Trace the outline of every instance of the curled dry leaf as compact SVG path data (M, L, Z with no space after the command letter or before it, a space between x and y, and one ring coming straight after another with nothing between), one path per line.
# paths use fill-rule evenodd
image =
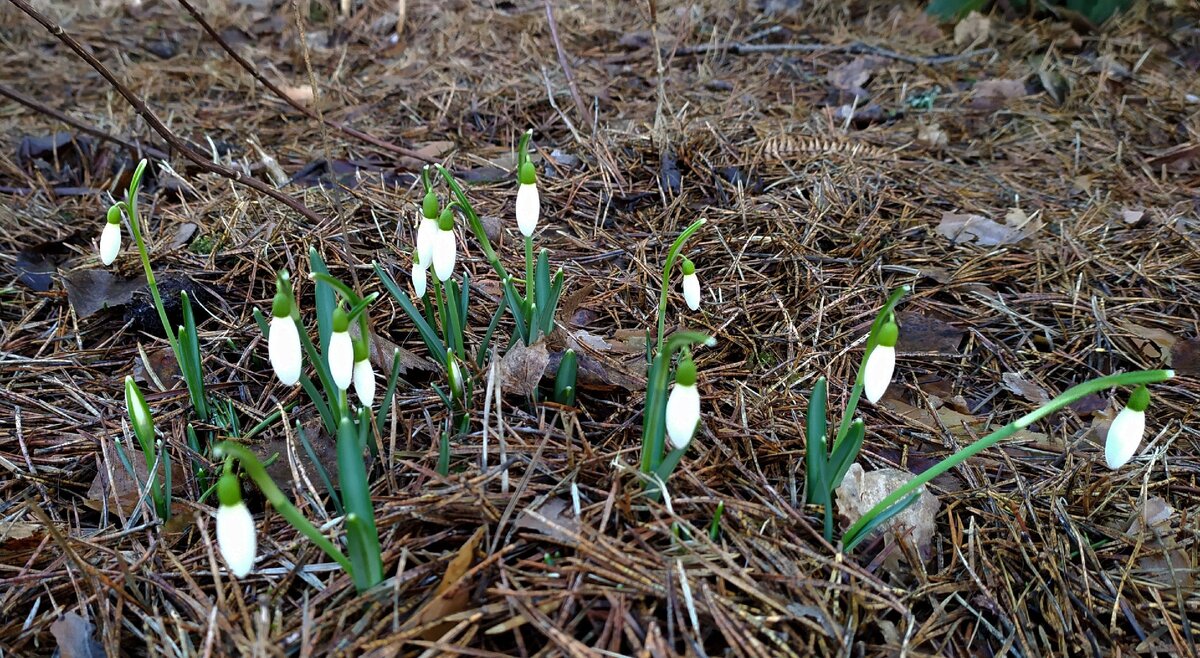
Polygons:
M1130 225L1138 223L1142 219L1145 214L1145 210L1138 210L1126 208L1120 212L1121 220L1126 224L1130 224Z
M104 658L105 654L103 647L95 640L93 624L75 612L68 612L51 624L50 630L58 645L57 655L63 658Z
M1120 327L1135 337L1135 343L1145 357L1154 361L1164 363L1168 366L1172 365L1173 348L1178 340L1172 333L1165 330L1136 324L1124 321L1119 323Z
M901 353L914 352L953 355L958 353L959 347L965 335L965 331L936 318L910 311L902 311L897 314L901 329L896 349Z
M982 81L975 85L969 103L970 108L981 110L995 110L1005 105L1008 101L1026 96L1025 84L1022 80L1012 79L995 79Z
M998 246L1016 243L1034 235L1043 225L1036 217L1028 219L1022 211L1012 211L1006 217L1006 223L1002 224L979 215L968 214L944 213L936 229L938 233L957 244L973 242L981 246Z
M466 609L470 599L470 591L462 581L469 571L474 559L476 551L484 535L485 527L480 527L461 547L453 559L448 563L445 573L432 598L409 619L403 628L410 629L426 625ZM436 624L420 634L426 640L437 640L454 624L447 622L442 624Z
M534 393L546 371L550 360L549 354L544 341L540 341L529 347L519 342L515 343L502 358L499 371L502 390L511 394L528 396Z
M1046 390L1037 384L1026 379L1021 374L1008 372L1002 374L1002 378L1005 388L1027 400L1034 403L1041 404L1049 401L1050 397Z
M986 41L990 35L991 29L991 20L977 11L972 11L954 27L954 41L956 45L961 46Z
M1170 362L1177 373L1181 375L1195 377L1200 376L1200 337L1179 341L1173 346L1170 352Z
M64 281L68 296L68 301L79 319L88 317L105 308L124 306L132 301L135 293L144 287L144 278L124 279L116 276L105 270L81 270L65 275Z
M842 484L836 491L838 509L848 523L854 523L873 507L913 477L909 472L889 468L867 472L856 462L848 470ZM917 550L922 559L927 559L931 552L931 543L936 530L936 516L940 506L940 499L923 487L916 502L884 524L881 529L885 534L885 546L891 546L901 538ZM898 574L899 558L904 554L900 551L892 551L883 566Z
M576 543L575 534L579 531L580 523L574 516L569 502L560 498L554 498L549 500L537 510L524 510L515 525L516 528L529 530L553 538L557 541L567 545L572 545Z
M1138 558L1138 567L1141 577L1164 586L1190 588L1193 583L1194 558L1190 552L1179 547L1176 532L1172 527L1178 512L1162 498L1156 496L1147 499L1128 529L1127 536L1142 539L1143 552L1148 553Z

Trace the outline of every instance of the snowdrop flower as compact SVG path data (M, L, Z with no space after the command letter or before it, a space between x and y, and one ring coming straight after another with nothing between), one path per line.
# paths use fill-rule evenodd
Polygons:
M119 252L121 244L121 229L120 225L121 213L119 206L115 205L108 209L106 221L100 237L99 250L102 263L106 266L113 264Z
M534 166L531 162L527 161L519 167L519 185L516 202L516 217L519 230L526 237L531 237L535 230L540 214L540 198L538 189L536 185L536 175Z
M666 433L673 450L684 450L690 443L700 420L700 398L696 385L696 368L690 357L684 356L677 369L675 380L666 405L665 414Z
M863 376L864 392L868 400L872 403L877 403L882 397L889 385L892 378L895 366L895 346L898 339L898 328L894 321L888 320L880 330L877 343L868 356L864 369Z
M695 264L684 256L682 263L683 278L682 285L684 298L687 305L693 312L699 309L701 297L701 290L699 281L695 272Z
M419 260L427 266L431 262L433 250L434 239L438 231L438 219L439 215L437 197L431 190L425 197L422 206L422 217L416 234L416 252L419 256Z
M1145 432L1145 412L1150 400L1149 392L1143 384L1132 393L1126 405L1118 414L1111 424L1107 434L1105 449L1105 456L1108 467L1115 470L1130 461L1139 446Z
M329 343L327 359L330 375L339 390L344 391L350 387L353 378L354 358L354 349L352 341L348 333L349 320L345 312L340 308L336 308L333 313L332 319L333 329Z
M453 208L446 208L442 213L438 221L438 229L432 241L431 263L438 280L444 282L452 277L456 258L456 237L454 231Z
M269 360L278 379L286 386L291 386L297 383L301 372L302 362L301 342L295 322L292 317L292 304L290 296L281 288L277 293L273 301L272 316L268 336L268 344Z
M218 548L230 572L237 578L242 578L249 574L253 566L256 553L256 530L254 521L248 509L242 500L237 478L231 473L223 474L218 483L218 496L220 503L216 517L216 532Z
M376 385L374 371L369 359L369 349L365 340L353 341L354 361L352 375L354 389L361 405L368 408L372 406Z
M414 292L419 299L425 297L427 286L427 271L428 267L425 261L420 259L419 250L415 250L413 256L412 273L411 273Z

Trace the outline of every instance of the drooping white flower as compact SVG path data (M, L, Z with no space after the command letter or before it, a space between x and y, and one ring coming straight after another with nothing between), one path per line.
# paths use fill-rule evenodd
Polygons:
M220 479L218 485L218 496L220 503L216 516L216 533L218 549L230 572L237 578L243 578L252 570L256 555L256 527L252 516L241 498L240 489L235 476L231 474L225 474Z
M429 263L432 257L434 239L438 230L437 218L422 217L416 236L416 252L421 262Z
M1127 404L1118 414L1111 424L1106 437L1105 456L1108 467L1115 470L1127 463L1132 459L1143 437L1145 429L1145 411L1149 403L1149 394L1144 384L1132 393Z
M540 216L540 197L536 182L535 168L531 162L527 161L521 165L519 172L519 186L517 195L515 212L519 230L525 237L532 237Z
M362 406L367 407L372 407L376 387L375 376L372 365L368 357L368 349L365 341L356 341L354 345L353 386Z
M871 403L877 403L883 396L890 383L894 372L896 359L895 345L898 339L898 328L894 322L888 321L880 330L877 343L868 356L863 372L864 394Z
M339 308L334 310L333 319L333 330L331 334L328 350L327 359L330 375L338 389L344 391L350 387L353 377L354 355L354 347L348 332L348 319L344 311Z
M684 298L687 305L693 312L699 309L701 298L701 290L699 281L695 271L694 263L685 257L682 264L683 278L682 285Z
M431 261L435 274L442 283L452 277L456 259L457 244L454 231L452 210L448 208L439 219L439 228L433 240Z
M665 427L668 440L673 449L678 450L685 449L690 443L700 420L700 397L696 384L696 369L694 363L686 356L677 369L676 379L668 398L665 411Z
M411 273L414 292L419 299L424 297L427 289L427 266L424 261L419 260L419 254L414 251L414 256Z
M120 210L118 206L112 206L108 211L105 225L100 236L99 250L102 263L106 266L111 265L115 260L120 250L121 243Z
M291 316L291 301L286 292L280 290L274 299L272 316L268 336L268 344L269 360L278 379L286 386L292 386L298 382L302 366L302 354L300 338L295 322Z

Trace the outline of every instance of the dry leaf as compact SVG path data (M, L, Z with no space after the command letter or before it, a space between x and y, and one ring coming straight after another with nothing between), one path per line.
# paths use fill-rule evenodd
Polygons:
M529 396L535 392L546 371L549 360L549 355L544 341L540 341L529 347L520 342L515 343L502 358L499 371L502 390L513 395Z
M295 485L292 468L287 455L287 435L283 431L270 433L266 438L254 441L250 448L262 463L270 463L266 468L267 472L280 488L286 491L292 491ZM332 485L336 487L339 483L337 461L336 440L326 432L323 422L318 414L302 421L304 435L321 465L327 473ZM323 488L323 483L314 464L295 429L295 418L289 418L292 422L290 433L294 442L293 450L300 467L315 487ZM278 458L272 459L277 454Z
M494 246L500 245L503 234L502 230L504 225L503 219L494 215L481 215L480 222L483 227L485 235Z
M1124 321L1119 323L1120 327L1140 340L1134 340L1144 356L1149 359L1162 362L1169 366L1172 364L1172 350L1178 339L1169 332L1161 329L1139 325Z
M1135 538L1145 533L1143 549L1151 554L1138 558L1140 577L1162 585L1190 588L1194 579L1193 572L1193 559L1189 552L1178 548L1177 533L1172 526L1177 514L1176 510L1160 497L1155 496L1147 500L1125 534Z
M991 27L990 19L976 11L971 11L967 16L958 22L954 29L954 41L956 45L960 46L986 41L990 35Z
M311 85L302 85L298 86L282 86L281 89L288 98L302 105L308 105L312 103L315 97L314 91Z
M125 446L125 453L136 476L136 482L114 451L110 452L109 465L111 466L113 482L109 486L108 473L103 463L100 463L95 477L89 488L84 505L99 512L104 509L104 501L106 496L110 510L115 502L126 515L132 513L142 495L138 485L144 486L148 479L149 470L142 452ZM173 459L172 464L172 492L180 493L187 478L181 465ZM147 496L147 504L151 499ZM176 505L172 505L173 512Z
M144 287L144 279L122 279L105 270L79 270L65 275L64 282L68 296L68 300L77 317L81 319L86 318L105 308L122 306L132 302L135 292Z
M1129 224L1137 224L1143 217L1146 211L1142 210L1135 210L1126 208L1121 211L1121 218L1124 223Z
M1160 497L1155 496L1148 499L1132 523L1126 534L1135 537L1143 532L1152 530L1160 535L1170 533L1172 518L1175 514L1176 510Z
M1170 352L1170 362L1178 374L1195 377L1200 376L1200 337L1176 342Z
M426 144L415 150L417 154L427 159L436 160L440 159L455 148L454 142L448 141L434 141ZM418 170L425 165L425 161L414 157L405 156L398 158L397 165L400 169Z
M75 612L68 612L51 624L50 629L58 645L58 655L62 658L103 658L105 655L103 647L94 639L94 631L93 624Z
M403 627L407 629L418 627L441 619L466 609L470 593L461 581L470 569L476 550L484 535L485 527L481 526L459 550L455 557L447 565L445 573L432 598L413 615ZM421 634L424 639L435 640L442 636L452 624L448 622L431 627Z
M178 249L186 245L192 238L198 230L197 224L190 222L186 222L179 225L173 238L170 245L170 249Z
M571 332L568 339L568 343L573 343L571 346L576 349L580 346L585 346L589 349L598 352L608 352L612 350L612 345L602 337L583 330L576 330Z
M941 149L948 145L949 138L946 132L942 130L940 125L936 122L928 125L923 124L919 125L916 140L926 147L932 149Z
M981 246L998 246L1016 243L1035 234L1043 226L1037 218L1026 218L1023 212L1018 214L1010 212L1005 220L1016 223L1002 224L978 215L945 212L936 228L937 232L957 244L973 242Z
M1005 388L1031 402L1039 404L1049 401L1050 397L1045 389L1035 383L1029 381L1021 375L1016 373L1007 372L1002 374L1002 378Z
M957 354L961 343L965 335L965 331L940 320L911 311L904 311L896 314L901 328L896 348L900 353L916 352L949 355Z
M985 110L994 110L1004 105L1010 100L1026 96L1024 81L1015 79L994 79L979 82L974 87L969 103L971 108Z
M554 538L558 542L569 545L574 545L576 541L574 534L578 532L580 525L579 519L575 518L569 502L560 498L553 498L548 501L537 510L524 510L516 523L514 527L525 529Z
M827 81L834 87L854 95L864 97L870 95L862 87L868 80L876 62L872 59L865 57L859 57L849 62L841 65L829 71L826 77Z
M368 358L373 367L386 379L390 377L394 355L399 354L399 372L402 376L413 370L431 372L441 370L431 360L416 354L371 331Z
M911 473L895 469L881 469L867 473L858 463L851 465L841 485L836 492L838 509L848 523L854 523L879 502L898 489L913 477ZM910 543L923 559L927 559L931 551L931 542L936 530L936 516L940 506L940 499L923 487L917 501L882 525L881 530L885 532L885 546L891 546L899 537ZM893 550L885 562L885 567L897 573L902 552Z

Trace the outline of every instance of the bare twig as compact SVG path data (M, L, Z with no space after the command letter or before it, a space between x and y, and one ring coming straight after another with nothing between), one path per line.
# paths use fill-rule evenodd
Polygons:
M320 115L316 111L291 97L278 86L265 77L253 64L237 53L188 0L178 0L179 4L187 11L218 44L226 52L245 70L274 94L298 111L315 120L344 134L382 149L422 161L431 163L435 160L417 151L400 146Z
M252 177L245 176L240 172L210 161L198 153L188 144L172 132L136 94L114 76L112 72L59 25L29 4L26 0L9 0L13 4L40 24L61 41L107 80L167 143L204 171L217 174L244 185L278 200L316 224L322 222L322 218L299 201Z
M170 157L164 152L154 147L143 144L136 140L132 141L113 135L51 107L0 83L0 96L4 96L40 113L73 127L81 132L105 141L117 144L137 154L142 154L158 160L166 160Z
M551 0L545 0L544 4L552 38L560 65L562 68L575 104L583 119L587 121L592 135L596 134L596 126L594 118L589 111L581 96L572 71L570 67L558 33L557 25Z

